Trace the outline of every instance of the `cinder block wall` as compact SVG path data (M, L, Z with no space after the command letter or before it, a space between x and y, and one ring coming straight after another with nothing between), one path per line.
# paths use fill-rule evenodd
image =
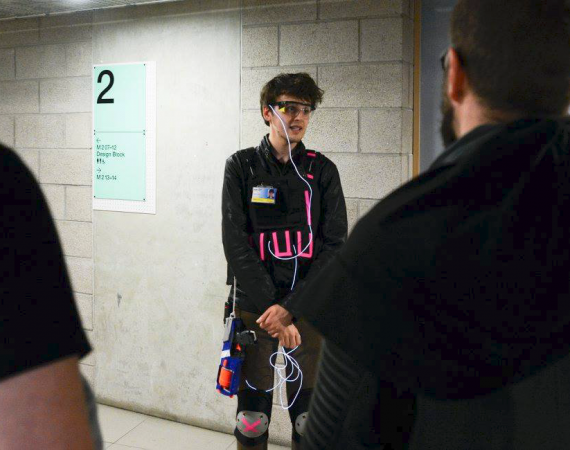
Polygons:
M263 84L278 73L303 71L308 72L325 92L324 102L312 118L305 140L307 146L324 153L336 163L339 169L347 203L350 227L380 199L411 177L413 121L413 0L244 0L242 47L242 147L255 146L268 130L261 118L259 108L259 93Z
M63 247L83 325L91 338L93 327L93 277L91 191L91 50L91 14L75 14L55 17L0 21L0 142L14 148L39 180L56 223ZM94 373L94 359L91 355L81 362L83 372L92 381Z

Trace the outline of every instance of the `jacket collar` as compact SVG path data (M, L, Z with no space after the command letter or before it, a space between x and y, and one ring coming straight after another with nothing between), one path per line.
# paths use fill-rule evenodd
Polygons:
M488 136L493 130L498 131L504 127L502 126L487 124L478 127L459 139L450 146L434 161L430 167L432 169L455 163L462 156L471 152L478 148L482 140L486 140Z
M565 116L556 118L528 118L520 119L510 123L498 124L487 124L479 126L461 138L445 150L430 167L430 170L455 164L476 154L485 148L496 148L506 152L512 147L520 147L522 138L523 143L537 142L538 148L545 147L557 146L560 139L570 139L570 118ZM543 143L538 142L536 136L540 136ZM524 139L528 136L528 142Z
M274 161L279 164L280 164L273 152L273 147L269 140L269 134L266 134L262 140L259 146L259 148L264 157L269 161ZM297 144L297 145L292 152L292 156L296 161L299 155L303 155L306 151L306 149L302 141Z

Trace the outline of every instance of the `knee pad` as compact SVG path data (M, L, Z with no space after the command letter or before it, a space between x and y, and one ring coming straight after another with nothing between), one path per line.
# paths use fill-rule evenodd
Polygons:
M308 417L308 411L304 412L297 416L294 423L293 422L294 432L297 434L301 437L302 437L304 433L305 427Z
M238 392L238 409L236 419L236 426L234 433L237 440L244 446L254 446L268 441L268 430L271 418L272 397L268 393L247 389Z
M237 420L236 430L242 435L250 439L257 439L263 436L267 432L269 425L269 418L265 413L258 411L242 411L237 414L236 422Z
M296 443L300 442L301 437L303 434L308 417L309 405L313 390L311 389L304 389L299 394L295 402L289 410L290 417L292 424L292 438ZM294 397L293 397L288 401L292 401Z

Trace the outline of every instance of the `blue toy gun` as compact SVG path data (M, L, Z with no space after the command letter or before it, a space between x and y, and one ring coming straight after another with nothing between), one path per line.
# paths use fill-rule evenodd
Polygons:
M240 375L241 369L245 356L245 346L257 343L257 338L255 332L246 329L241 319L236 318L233 312L225 320L225 327L221 357L221 361L218 372L216 387L218 392L231 398L238 392L240 381Z

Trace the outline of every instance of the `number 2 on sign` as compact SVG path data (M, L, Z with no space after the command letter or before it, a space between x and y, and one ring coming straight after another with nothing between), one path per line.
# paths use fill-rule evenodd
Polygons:
M108 75L109 77L109 83L107 87L101 92L97 99L97 103L114 103L114 99L110 98L104 98L104 96L112 87L114 83L114 77L113 73L109 70L104 70L99 74L97 82L101 83L104 75Z

